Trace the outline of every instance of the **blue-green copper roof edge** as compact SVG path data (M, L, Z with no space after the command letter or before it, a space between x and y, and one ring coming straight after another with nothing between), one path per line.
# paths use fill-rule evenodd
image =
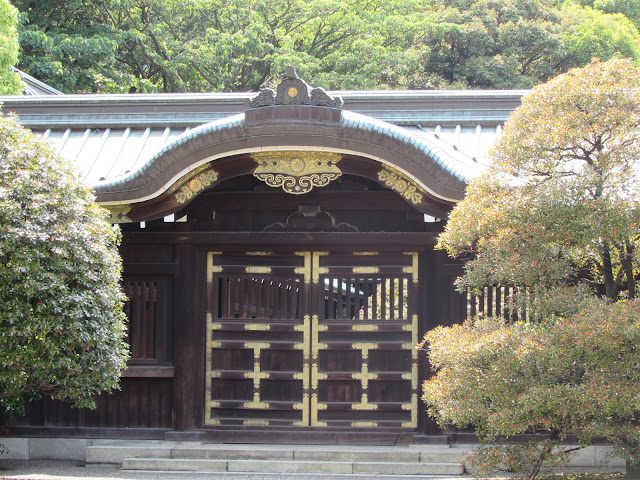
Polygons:
M365 128L374 130L384 135L392 137L397 140L412 146L430 158L439 167L461 181L467 183L473 175L464 173L459 170L464 169L461 161L455 158L442 149L441 145L434 141L433 144L425 138L412 134L410 130L370 117L346 110L342 111L342 122L344 126L362 129Z

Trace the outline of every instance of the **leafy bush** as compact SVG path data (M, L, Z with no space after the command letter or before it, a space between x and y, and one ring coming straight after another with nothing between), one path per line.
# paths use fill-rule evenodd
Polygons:
M93 394L117 388L119 378L128 357L128 348L124 342L125 326L122 305L124 297L119 285L121 262L117 249L120 237L119 229L106 222L105 211L96 205L89 189L82 183L70 164L53 154L46 144L18 124L15 118L0 118L0 352L0 404L7 410L23 411L25 398L46 394L57 399L69 400L77 407L94 407Z
M615 453L634 463L640 459L640 432L637 427L640 390L640 300L612 304L597 299L584 304L578 312L556 322L534 324L521 322L510 324L495 318L470 320L461 325L437 328L424 336L431 364L438 374L425 382L423 399L429 407L427 412L436 418L439 424L465 428L472 425L485 446L476 453L473 461L483 474L500 468L534 477L540 469L561 463L568 458L562 443L569 435L576 435L580 445L585 446L600 438L612 442ZM495 442L512 441L514 436L526 433L544 434L540 440L504 445L486 445Z
M425 341L437 375L425 383L424 396L431 414L443 425L472 426L486 443L524 433L545 433L545 440L481 449L475 459L486 470L500 465L533 478L542 467L567 459L559 445L570 434L577 435L582 446L602 437L612 442L617 452L630 461L637 461L640 442L637 430L640 393L638 282L640 267L640 171L637 164L640 157L640 69L630 60L616 59L573 70L533 89L510 118L492 153L493 163L486 174L470 182L466 198L455 207L438 245L451 255L468 260L458 286L468 293L482 293L486 287L511 291L506 317L520 311L520 322L508 324L505 318L484 319L480 316L460 326L438 329L428 334Z

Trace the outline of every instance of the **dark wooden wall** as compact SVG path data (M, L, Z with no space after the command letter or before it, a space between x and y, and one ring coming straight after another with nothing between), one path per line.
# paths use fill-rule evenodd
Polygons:
M186 431L202 428L204 412L204 380L206 292L206 252L246 246L250 249L327 249L349 251L366 249L384 251L420 251L419 335L437 325L461 321L466 315L466 300L453 288L453 281L461 271L460 266L451 263L443 252L433 252L433 244L444 222L425 223L423 216L396 194L369 181L347 176L330 186L301 196L289 195L263 185L252 177L243 177L225 182L214 189L203 193L176 215L174 223L156 219L145 224L123 224L123 287L129 298L125 308L130 320L128 338L131 348L131 358L119 392L97 398L98 408L93 411L73 409L67 404L46 399L29 404L26 418L0 418L0 423L14 427L14 431L60 427L96 429L141 428ZM418 430L430 434L439 432L419 408ZM430 374L425 355L420 354L420 381Z

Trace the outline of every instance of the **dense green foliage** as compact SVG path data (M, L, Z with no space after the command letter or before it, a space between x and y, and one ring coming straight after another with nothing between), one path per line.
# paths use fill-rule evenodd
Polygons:
M21 93L21 86L18 75L11 71L11 68L17 64L18 56L18 43L17 20L18 13L8 0L0 0L0 95L8 95Z
M75 0L64 2L53 0L13 0L21 13L20 40L21 50L20 68L64 92L191 91L254 91L271 82L291 63L308 82L331 89L430 88L528 88L574 66L582 66L595 57L608 59L615 55L640 59L640 35L632 22L637 20L632 1L628 6L621 0L599 0L589 5L549 0L349 0L269 0L257 3L247 0Z
M475 459L480 468L493 469L499 464L534 477L541 467L563 459L561 444L567 435L575 434L584 446L600 435L612 441L618 453L635 462L639 459L640 364L638 354L640 319L637 282L640 269L640 182L638 166L640 155L640 69L628 60L615 59L573 70L533 89L506 124L504 134L493 149L493 164L485 175L471 181L466 198L455 207L438 245L454 256L469 259L458 285L464 292L481 293L486 287L512 290L521 320L475 317L462 326L436 329L424 338L436 375L424 384L424 399L431 413L442 425L472 426L485 442L524 433L548 433L546 441L481 449Z
M0 406L8 410L22 411L25 400L45 394L57 399L69 400L78 407L94 407L93 395L116 388L128 355L128 346L124 343L125 327L122 305L124 298L119 285L121 261L117 249L120 236L119 229L106 222L105 211L96 205L89 189L82 184L72 166L52 153L47 144L9 117L0 117L0 353Z
M568 435L576 434L581 445L587 445L597 438L604 438L612 443L615 453L637 463L640 453L640 432L636 427L638 420L638 385L640 381L640 301L611 304L597 300L585 303L576 313L552 322L537 324L518 323L506 324L499 319L482 319L449 328L441 327L428 333L430 362L438 369L438 375L425 384L424 397L429 400L429 414L437 417L439 422L464 428L471 424L485 440L496 441L498 435L509 437L525 432L549 434L543 441L481 449L472 461L483 475L499 469L535 476L541 468L549 468L567 459L568 453L557 445Z
M474 255L460 284L473 290L488 285L520 285L543 290L558 285L583 285L596 294L614 300L637 297L637 273L640 266L639 250L640 197L637 161L640 156L640 69L626 60L611 60L574 70L534 89L505 125L505 133L496 144L493 154L494 164L486 174L470 183L466 198L454 209L446 230L440 239L440 245L454 256Z

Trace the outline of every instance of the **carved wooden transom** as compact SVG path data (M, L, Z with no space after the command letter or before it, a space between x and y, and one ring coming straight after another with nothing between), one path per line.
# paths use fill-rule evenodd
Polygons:
M271 151L269 152L260 152L252 154L252 158L259 164L254 173L255 177L272 187L281 188L288 193L298 195L308 193L315 187L324 187L341 176L342 172L336 164L341 160L341 154L329 152L293 151Z

